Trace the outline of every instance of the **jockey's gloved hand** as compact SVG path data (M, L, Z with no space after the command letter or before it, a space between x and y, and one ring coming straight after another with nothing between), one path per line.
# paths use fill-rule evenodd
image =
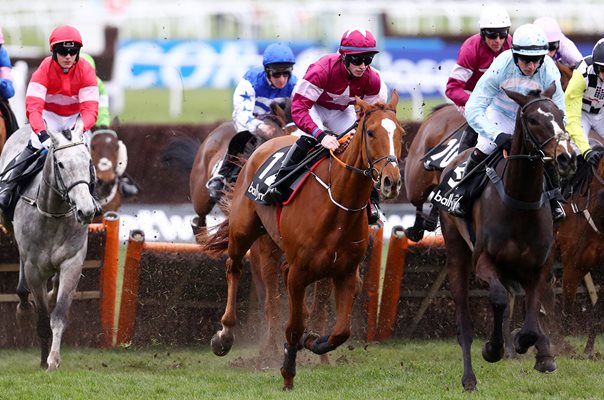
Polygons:
M588 150L584 156L586 162L595 167L597 167L604 153L600 151L596 150Z
M496 144L498 148L504 149L509 152L511 147L512 138L512 134L503 133L499 133L495 140L495 144Z
M326 148L330 150L335 150L339 147L339 143L337 139L331 131L324 131L325 135L321 141L321 145Z
M44 149L48 149L51 143L51 139L46 130L39 131L38 138L41 144Z

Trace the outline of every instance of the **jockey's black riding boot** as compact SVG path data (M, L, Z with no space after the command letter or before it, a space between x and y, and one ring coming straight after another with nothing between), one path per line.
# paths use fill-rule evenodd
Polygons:
M284 179L292 170L295 166L303 160L310 149L317 143L315 139L307 136L301 136L290 148L276 176L274 184L268 189L264 195L263 200L268 203L275 203L283 201L283 191L289 183L289 179Z
M368 215L368 223L371 225L376 224L381 218L382 214L380 210L379 203L380 200L378 191L374 188L371 189L369 206Z
M465 218L470 207L471 203L469 196L470 190L472 187L471 182L472 184L473 179L466 179L466 180L457 185L454 191L458 200L449 207L449 213L458 217ZM468 158L462 177L463 180L471 171L487 157L487 155L479 150L475 149Z
M550 199L550 204L552 215L553 221L554 223L558 222L562 220L566 217L566 214L561 203L560 203L559 199L562 199L560 192L559 175L555 164L550 162L545 164L545 176L547 189L548 191L555 190L556 192L556 198Z
M477 133L469 124L464 131L460 140L460 145L458 151L460 153L471 147L476 146L478 135Z
M16 156L7 166L4 171L2 179L0 182L0 209L6 214L9 210L14 193L18 186L18 179L22 174L37 158L34 154L38 154L35 149L28 144L23 151Z
M140 191L138 184L127 174L123 174L123 175L119 177L119 185L120 191L123 197L128 198L133 197L138 195Z
M232 156L227 152L221 161L221 165L217 173L212 176L208 181L206 185L208 189L210 198L215 202L218 202L220 199L232 166Z

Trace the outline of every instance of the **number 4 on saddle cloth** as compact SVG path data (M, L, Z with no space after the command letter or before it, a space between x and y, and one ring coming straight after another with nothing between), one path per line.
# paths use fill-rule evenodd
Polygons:
M266 205L273 205L273 203L265 202L263 198L267 190L275 181L277 173L288 151L291 146L286 146L273 153L261 166L256 172L246 192L246 196L259 204ZM320 161L328 155L327 150L321 146L310 151L304 160L292 169L286 177L290 184L283 188L284 199L283 204L285 205L289 203L297 191Z

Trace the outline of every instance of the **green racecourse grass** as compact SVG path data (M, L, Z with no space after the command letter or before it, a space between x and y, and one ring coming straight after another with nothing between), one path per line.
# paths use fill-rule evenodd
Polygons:
M161 89L150 89L148 90L130 90L125 92L125 106L119 117L123 123L160 123L164 124L177 123L203 123L227 120L231 118L232 106L232 89L219 89L187 90L182 93L182 115L173 118L169 114L169 91ZM410 120L412 116L412 103L407 100L401 100L397 108L397 113L399 120ZM433 107L443 102L443 99L427 99L423 108L425 116Z
M604 392L604 362L566 357L558 357L558 371L545 375L533 370L534 357L528 353L517 360L504 360L495 364L486 363L480 356L483 339L475 340L473 351L474 368L478 379L478 391L464 394L461 387L462 366L459 347L454 339L443 341L393 341L365 346L361 343L348 342L331 354L331 365L320 365L304 351L298 356L306 362L298 366L294 392L282 393L282 380L278 369L258 371L242 366L257 353L255 348L238 345L224 359L214 356L206 344L190 349L154 347L143 349L124 348L108 350L64 348L62 367L50 375L38 368L38 350L0 350L0 399L145 399L289 399L473 399L601 399ZM573 345L578 349L583 340L573 339Z

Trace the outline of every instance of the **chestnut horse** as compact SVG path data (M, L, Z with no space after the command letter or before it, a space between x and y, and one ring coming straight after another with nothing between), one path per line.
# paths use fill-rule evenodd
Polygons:
M357 106L361 114L358 128L345 149L337 156L332 154L316 164L310 177L286 206L279 208L254 202L246 194L254 176L262 164L277 151L294 142L294 137L282 137L266 142L255 151L245 165L234 187L229 218L222 223L215 234L206 238L202 244L206 253L212 256L220 256L227 250L226 266L228 290L227 306L221 320L222 329L215 334L211 342L212 351L219 356L227 354L232 347L236 322L236 293L241 275L242 261L247 251L258 238L268 234L284 253L288 264L285 276L289 305L289 318L285 331L286 335L285 354L281 372L284 379L284 389L292 389L296 372L296 357L299 349L306 348L317 354L324 354L340 346L350 336L353 301L360 288L359 265L366 252L368 244L368 222L365 208L374 183L385 199L397 197L401 184L401 176L398 164L404 132L396 117L397 93L393 92L390 103L370 104L357 98ZM306 329L303 303L307 285L326 278L332 280L335 290L336 320L331 334L321 336Z
M176 166L190 173L189 186L193 207L197 215L192 222L193 231L197 236L206 232L206 217L211 211L215 204L209 196L206 183L226 152L230 141L236 134L232 122L224 122L211 132L201 145L193 139L179 138L169 144L162 153L162 163ZM250 252L250 262L254 284L259 303L263 305L267 332L260 349L258 363L261 368L276 365L281 349L278 338L282 323L282 313L280 281L283 259L281 251L267 235L254 242ZM291 118L291 102L287 101L284 106L277 102L271 103L271 113L260 116L265 122L276 126L275 136L288 135L297 129ZM315 289L312 309L315 314L313 320L318 329L325 329L327 309L324 299L330 296L331 288L328 282L321 282ZM247 147L246 152L239 157L242 164L258 142ZM218 206L224 214L228 216L228 202L221 201ZM328 362L327 356L321 356L322 363Z
M117 211L121 204L121 195L119 189L119 176L125 167L118 165L118 155L120 151L121 144L116 132L111 129L97 129L92 135L90 147L92 161L96 172L96 193L99 198L99 202L103 208L103 212L110 211Z
M568 326L575 307L575 297L578 286L586 274L597 268L602 268L604 249L604 157L596 168L586 163L579 169L571 184L572 190L570 197L565 207L568 217L558 226L557 238L563 270L562 285L562 301L564 326ZM600 322L603 315L602 311L604 294L601 289L599 294L600 298L596 304L592 306L588 338L584 352L588 355L593 355L595 339L600 327ZM604 150L600 145L597 150Z
M554 240L553 223L548 199L544 192L544 162L555 160L559 151L567 151L558 144L568 138L564 130L563 113L550 98L557 88L553 84L541 95L540 91L532 91L526 95L506 90L506 94L520 106L518 112L509 156L487 170L488 181L484 190L472 205L471 221L457 218L442 210L440 216L445 244L450 288L455 304L458 339L462 352L464 369L462 383L465 390L475 390L477 381L471 363L472 324L469 302L469 282L472 270L479 280L487 284L494 318L492 334L482 350L483 358L489 362L498 362L504 355L503 320L508 301L505 283L511 280L519 283L525 291L525 323L513 338L515 351L523 355L533 344L537 350L535 368L541 372L551 372L557 368L555 358L550 349L550 344L539 323L539 311L553 260L552 249ZM443 178L462 170L461 162L467 158L468 149L454 160L443 172ZM474 233L475 241L469 240L470 233Z

